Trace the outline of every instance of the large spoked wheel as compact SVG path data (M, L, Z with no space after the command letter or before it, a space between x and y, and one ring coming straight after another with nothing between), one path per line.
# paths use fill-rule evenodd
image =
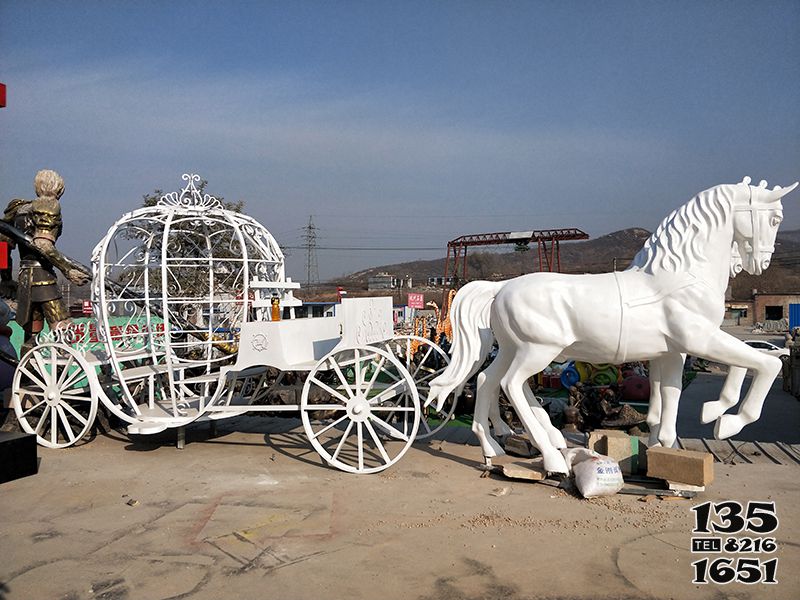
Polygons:
M399 360L386 350L366 346L333 351L320 361L307 376L301 396L301 415L304 429L314 448L329 464L344 471L355 473L374 473L384 470L399 460L412 444L418 431L420 410L419 399L414 380Z
M23 356L14 374L12 404L21 427L27 433L35 434L40 445L51 448L65 448L78 442L90 429L97 414L98 404L94 370L87 363L83 356L70 347L60 343L44 343L36 346Z
M436 344L430 340L417 336L397 336L386 342L383 346L401 361L414 380L420 399L424 403L428 396L430 389L430 382L444 371L450 362L449 356ZM434 406L423 407L420 425L416 438L418 440L428 438L443 428L453 417L456 406L456 395L452 392L445 401L440 411Z

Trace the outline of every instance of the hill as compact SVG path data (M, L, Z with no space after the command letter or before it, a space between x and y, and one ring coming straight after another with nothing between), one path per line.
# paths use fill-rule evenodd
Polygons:
M597 273L625 269L650 235L649 231L639 228L629 228L586 241L561 243L561 271L567 273ZM800 291L800 230L791 230L779 233L771 267L762 275L757 277L742 273L732 281L733 297L739 299L751 298L753 288L763 292ZM469 279L505 279L538 270L538 251L533 247L528 251L494 252L473 252L467 255L467 275ZM333 285L340 285L354 292L366 290L368 278L381 273L388 273L397 277L413 277L415 287L425 287L428 277L441 277L444 273L444 258L432 260L416 261L378 266L351 274L337 280Z

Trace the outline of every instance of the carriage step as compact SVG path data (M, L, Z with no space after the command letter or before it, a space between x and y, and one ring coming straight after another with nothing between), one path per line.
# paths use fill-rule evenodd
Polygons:
M169 428L169 426L162 422L139 422L128 426L127 431L129 434L140 435L150 435L162 432Z

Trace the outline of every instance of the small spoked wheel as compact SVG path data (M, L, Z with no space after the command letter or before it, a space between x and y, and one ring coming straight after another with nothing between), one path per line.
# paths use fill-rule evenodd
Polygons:
M430 382L443 372L449 364L450 359L443 349L430 340L422 337L406 335L408 336L397 336L381 345L401 361L414 380L416 388L422 403L427 399L430 389ZM428 438L446 426L453 416L456 406L456 396L452 392L445 401L440 411L433 405L422 408L419 430L415 439L419 440Z
M412 444L418 431L420 410L419 397L412 377L397 358L385 350L369 346L335 350L319 361L307 376L302 392L300 409L304 429L315 450L332 466L351 473L374 473L384 470L399 460Z
M14 374L12 404L21 427L27 433L35 434L40 445L51 448L65 448L79 441L90 429L97 414L98 402L93 383L94 371L80 354L70 347L59 343L44 343L36 346L23 356Z

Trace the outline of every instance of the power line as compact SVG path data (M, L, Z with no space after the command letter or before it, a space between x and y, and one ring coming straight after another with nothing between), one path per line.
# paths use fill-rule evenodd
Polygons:
M323 246L315 246L314 247L321 250L326 250L361 251L419 251L443 250L443 246L431 247L345 247ZM303 246L281 246L282 249L297 250L308 250L309 246L307 244ZM307 234L303 234L305 239Z

